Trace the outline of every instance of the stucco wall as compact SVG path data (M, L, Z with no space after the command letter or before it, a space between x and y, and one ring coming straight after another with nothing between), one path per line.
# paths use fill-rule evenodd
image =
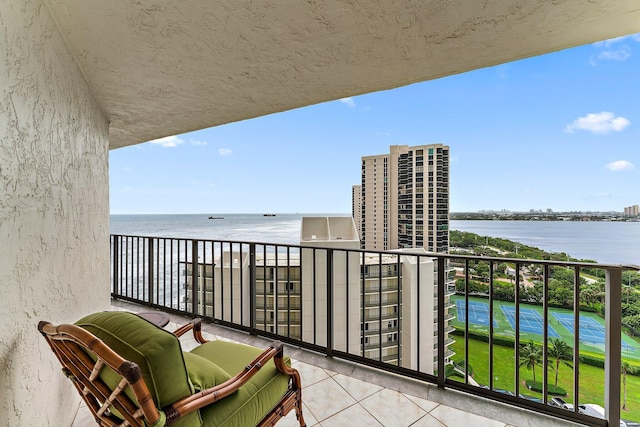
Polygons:
M109 305L108 178L108 125L45 7L37 0L0 1L0 320L0 426L57 426L70 425L79 396L62 374L57 361L35 327L39 320L49 320L55 323L72 321L91 311L107 309Z

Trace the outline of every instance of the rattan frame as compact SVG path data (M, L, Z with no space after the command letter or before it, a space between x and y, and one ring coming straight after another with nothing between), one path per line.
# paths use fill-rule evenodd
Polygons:
M94 335L79 326L69 324L53 325L49 322L41 321L38 328L63 366L63 372L72 382L84 400L99 425L107 427L119 427L152 425L160 420L160 415L141 374L139 367L134 363L123 358ZM277 370L290 376L288 389L276 406L264 417L258 426L272 426L289 412L295 409L296 416L301 427L305 426L302 410L302 393L301 380L298 371L287 366L284 362L282 343L275 341L240 372L227 381L212 388L204 390L182 399L162 409L166 416L166 426L170 425L185 415L199 409L212 404L234 392L247 382L267 362L273 358ZM201 319L195 319L173 332L178 338L191 330L196 341L201 344L208 342L201 334ZM99 373L105 365L114 370L121 378L117 387L111 390L101 379ZM123 391L128 384L135 395L137 402L132 401ZM108 412L110 407L116 408L124 418L124 421Z

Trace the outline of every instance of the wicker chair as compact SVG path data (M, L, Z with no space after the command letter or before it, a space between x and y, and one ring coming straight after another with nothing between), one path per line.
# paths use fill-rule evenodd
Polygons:
M100 425L112 427L119 426L247 426L252 425L271 426L293 409L301 426L305 425L302 413L301 386L299 373L290 367L290 360L283 356L283 345L277 341L264 351L247 345L216 340L208 342L202 337L200 320L196 319L171 333L133 314L124 312L103 312L90 315L73 324L63 324L58 326L42 321L38 327L62 365L64 374L69 377ZM190 330L200 345L189 352L182 352L178 338Z

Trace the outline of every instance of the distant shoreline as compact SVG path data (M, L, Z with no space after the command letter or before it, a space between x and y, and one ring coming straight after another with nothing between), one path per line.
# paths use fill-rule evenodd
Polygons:
M603 213L579 212L557 213L540 213L542 212L528 213L498 212L463 213L451 212L449 220L472 220L476 221L480 220L495 221L556 221L560 222L567 221L575 221L586 222L591 221L614 222L640 222L640 217L636 216L635 217L625 216L621 213Z

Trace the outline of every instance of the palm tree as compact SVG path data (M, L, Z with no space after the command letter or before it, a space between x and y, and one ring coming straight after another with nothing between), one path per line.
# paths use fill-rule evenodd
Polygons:
M580 296L581 302L583 302L589 307L593 307L595 303L599 301L599 291L596 287L592 286L588 286L580 291Z
M535 370L536 365L543 363L543 348L535 344L532 339L530 342L526 344L521 346L519 357L519 367L526 366L528 370L533 370L533 382L536 383Z
M633 366L630 365L628 361L623 361L621 365L621 370L623 377L623 401L622 410L627 410L626 405L627 396L626 381L626 377L627 373L632 374L636 373L637 369Z
M574 368L571 362L570 362L573 358L573 349L567 344L562 340L558 338L551 338L551 347L548 347L548 356L555 360L555 387L558 383L558 373L560 364L562 363L570 368Z

